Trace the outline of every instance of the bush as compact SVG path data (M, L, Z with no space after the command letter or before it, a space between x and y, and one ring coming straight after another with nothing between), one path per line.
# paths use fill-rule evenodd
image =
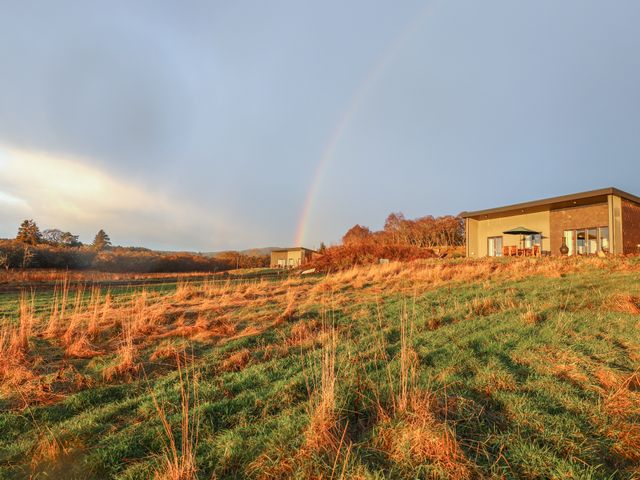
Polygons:
M391 261L406 261L424 258L432 258L436 256L433 250L428 248L422 248L404 245L390 245L370 243L364 244L353 244L337 246L333 246L326 249L324 255L314 258L310 264L308 264L308 268L315 268L320 271L332 271L350 268L356 265L374 264L379 263L380 259L387 259Z

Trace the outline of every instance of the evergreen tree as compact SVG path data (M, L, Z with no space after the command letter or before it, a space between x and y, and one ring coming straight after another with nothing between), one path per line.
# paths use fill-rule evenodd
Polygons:
M109 237L105 231L101 229L96 235L93 242L93 248L99 251L103 250L111 246L111 242Z
M327 248L324 242L321 242L318 251L319 253L324 254L326 252L326 248Z
M36 245L42 241L42 236L40 231L37 225L33 220L29 219L22 222L19 228L16 238L18 241L32 245Z

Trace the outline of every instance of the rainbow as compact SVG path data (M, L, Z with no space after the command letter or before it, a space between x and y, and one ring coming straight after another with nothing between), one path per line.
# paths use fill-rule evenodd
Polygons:
M340 117L336 127L332 132L326 144L321 157L315 169L297 224L294 242L294 246L302 246L305 240L308 227L322 182L328 166L331 162L340 140L377 79L388 66L409 37L416 31L430 10L431 3L428 3L419 13L382 52L362 82L351 97Z

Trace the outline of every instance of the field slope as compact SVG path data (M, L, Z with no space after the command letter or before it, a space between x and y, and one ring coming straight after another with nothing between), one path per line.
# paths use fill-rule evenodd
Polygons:
M634 258L579 259L463 260L431 260L360 268L319 277L264 281L195 282L110 292L98 287L2 297L0 328L0 478L181 479L240 478L639 478L640 469L640 266Z

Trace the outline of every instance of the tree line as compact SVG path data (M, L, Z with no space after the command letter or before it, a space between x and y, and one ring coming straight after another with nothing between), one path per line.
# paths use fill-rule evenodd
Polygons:
M343 245L354 245L371 244L405 246L421 248L452 247L464 245L464 220L459 216L443 216L439 217L427 216L407 220L402 213L391 213L386 219L383 229L379 231L372 231L367 227L358 224L349 229L342 239Z
M16 241L33 246L43 244L59 247L82 247L83 243L79 241L79 236L67 231L63 231L57 228L47 229L41 232L36 222L31 219L27 219L20 224L16 237ZM98 251L105 250L111 246L111 241L107 233L101 228L95 236L91 247Z
M54 228L42 231L33 220L25 220L20 225L15 239L7 240L0 240L0 268L8 269L49 268L79 270L95 270L111 272L155 273L192 272L212 272L243 268L268 266L270 259L266 256L257 256L245 255L238 252L226 252L216 257L208 257L199 254L184 252L159 252L140 247L127 247L113 246L109 236L102 228L97 232L92 243L87 245L79 241L79 237L69 232Z

